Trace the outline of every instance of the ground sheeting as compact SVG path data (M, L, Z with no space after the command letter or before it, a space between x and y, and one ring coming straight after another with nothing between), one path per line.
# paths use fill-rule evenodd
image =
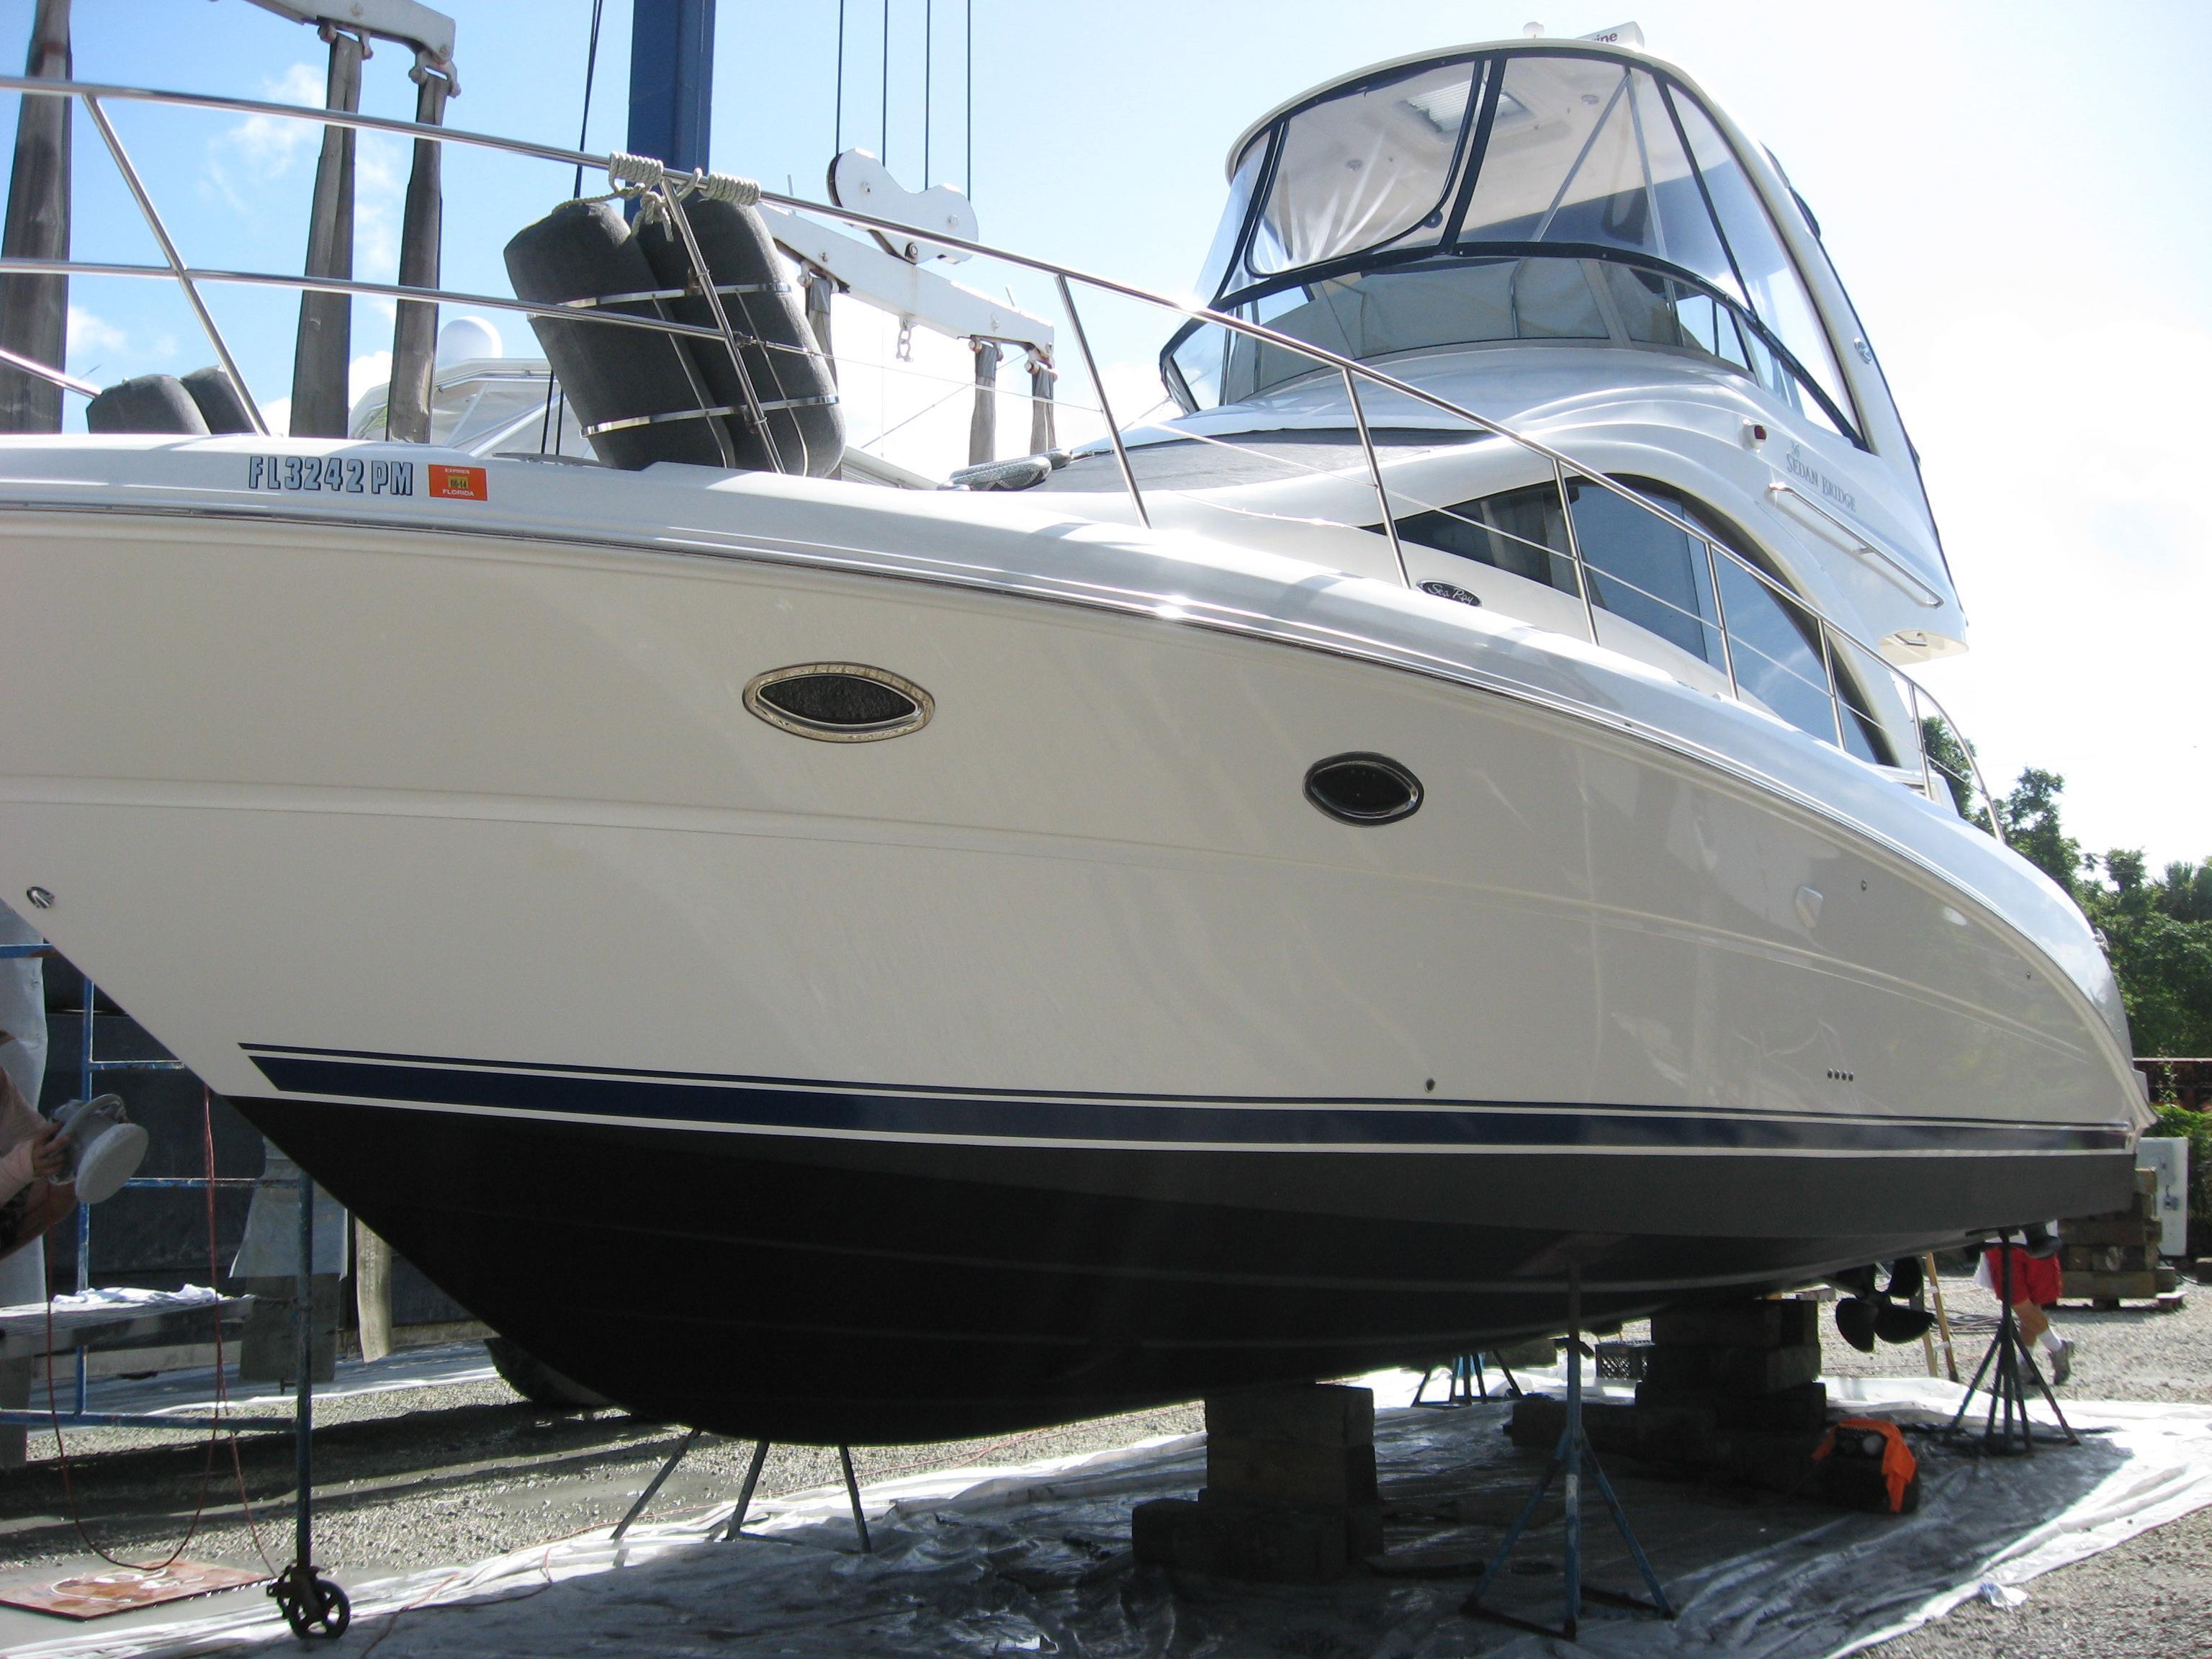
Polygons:
M1553 1650L1544 1639L1469 1620L1458 1611L1473 1578L1541 1462L1502 1435L1504 1405L1383 1410L1376 1425L1392 1551L1438 1577L1362 1577L1317 1589L1286 1589L1177 1577L1134 1564L1127 1552L1129 1505L1145 1497L1190 1492L1203 1482L1203 1437L1190 1435L1018 1468L929 1474L872 1485L865 1494L877 1551L859 1555L841 1491L802 1492L757 1506L758 1539L708 1542L728 1507L639 1528L619 1547L601 1532L459 1568L354 1586L356 1632L334 1652L377 1641L380 1659L553 1654L848 1656L1364 1654L1408 1659L1466 1654L1531 1656ZM1922 1437L1924 1497L1919 1514L1897 1518L1845 1514L1804 1500L1647 1480L1620 1462L1615 1480L1681 1615L1673 1625L1587 1608L1582 1647L1617 1659L1723 1650L1760 1659L1806 1659L1850 1651L1919 1624L1988 1586L2014 1586L2212 1501L2212 1408L2069 1402L2085 1443L2022 1459L1977 1460ZM157 1628L86 1634L15 1650L20 1659L209 1653L290 1639L266 1612ZM1548 1522L1522 1551L1539 1569L1507 1578L1498 1604L1535 1619L1556 1616L1559 1534ZM1836 1380L1837 1394L1933 1423L1958 1395L1950 1384ZM1600 1515L1586 1528L1589 1577L1626 1588L1632 1574ZM1376 1377L1382 1401L1408 1394L1408 1377Z

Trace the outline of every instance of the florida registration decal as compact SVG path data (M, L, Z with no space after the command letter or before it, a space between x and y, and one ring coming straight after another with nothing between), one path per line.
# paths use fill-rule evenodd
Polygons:
M488 474L484 468L430 462L426 467L429 495L437 498L489 501Z

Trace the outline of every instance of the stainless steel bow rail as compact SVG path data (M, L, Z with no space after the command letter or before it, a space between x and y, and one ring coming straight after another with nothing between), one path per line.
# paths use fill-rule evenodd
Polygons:
M401 301L402 325L441 304L652 331L720 345L730 356L750 417L774 442L741 349L791 349L737 331L677 201L690 190L738 183L748 199L908 239L925 234L896 220L709 175L635 174L635 161L431 124L250 99L25 76L0 76L0 92L75 99L83 105L166 259L162 265L21 258L0 258L0 273L161 279L179 285L258 434L269 428L198 289L203 284L239 285ZM185 262L102 106L116 101L279 118L465 147L606 173L616 191L653 197L683 232L695 290L708 296L714 326L412 284L192 266ZM1388 538L1401 579L1412 586L1393 504L1452 514L1452 507L1421 501L1386 480L1360 387L1378 388L1516 447L1547 465L1558 491L1567 547L1542 549L1572 566L1589 641L1601 645L1598 581L1660 605L1717 634L1729 696L1758 707L1739 675L1738 653L1749 653L1829 701L1834 745L1847 751L1850 721L1881 717L1846 696L1842 661L1861 674L1888 675L1911 737L1923 793L1963 796L1962 817L1978 799L1981 826L2002 840L2003 823L1971 744L1929 690L1810 601L1687 519L1540 441L1389 374L1256 323L1051 261L931 229L927 241L1049 277L1066 313L1129 505L1140 526L1152 519L1076 301L1074 289L1133 301L1244 337L1341 376L1380 520L1376 528ZM1567 494L1570 479L1607 492L1662 521L1700 547L1715 614L1709 618L1588 560L1581 547ZM1814 630L1823 672L1819 681L1765 653L1729 625L1719 576L1723 562L1751 578ZM1845 528L1879 574L1909 573L1896 556L1851 526ZM83 396L88 384L10 353L9 365Z

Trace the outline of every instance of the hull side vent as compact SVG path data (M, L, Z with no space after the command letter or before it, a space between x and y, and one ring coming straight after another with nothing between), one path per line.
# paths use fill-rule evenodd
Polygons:
M1325 814L1345 823L1364 825L1386 823L1410 817L1421 805L1424 792L1418 778L1402 764L1376 753L1351 753L1329 757L1316 763L1305 775L1304 792L1309 800Z
M854 742L882 740L920 729L933 713L933 700L921 687L888 671L857 664L819 663L777 669L757 676L744 689L744 702L749 711L771 726L799 736L824 741Z

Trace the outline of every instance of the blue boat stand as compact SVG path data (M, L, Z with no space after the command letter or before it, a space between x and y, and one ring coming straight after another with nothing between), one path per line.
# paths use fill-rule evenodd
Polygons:
M1568 1271L1567 1393L1565 1425L1543 1471L1462 1609L1467 1613L1575 1642L1584 1597L1672 1620L1676 1615L1584 1433L1582 1412L1581 1269L1571 1266ZM1564 1622L1557 1631L1486 1606L1483 1598L1494 1587L1555 1477L1563 1477ZM1582 1583L1582 1472L1586 1466L1650 1594L1649 1599Z

